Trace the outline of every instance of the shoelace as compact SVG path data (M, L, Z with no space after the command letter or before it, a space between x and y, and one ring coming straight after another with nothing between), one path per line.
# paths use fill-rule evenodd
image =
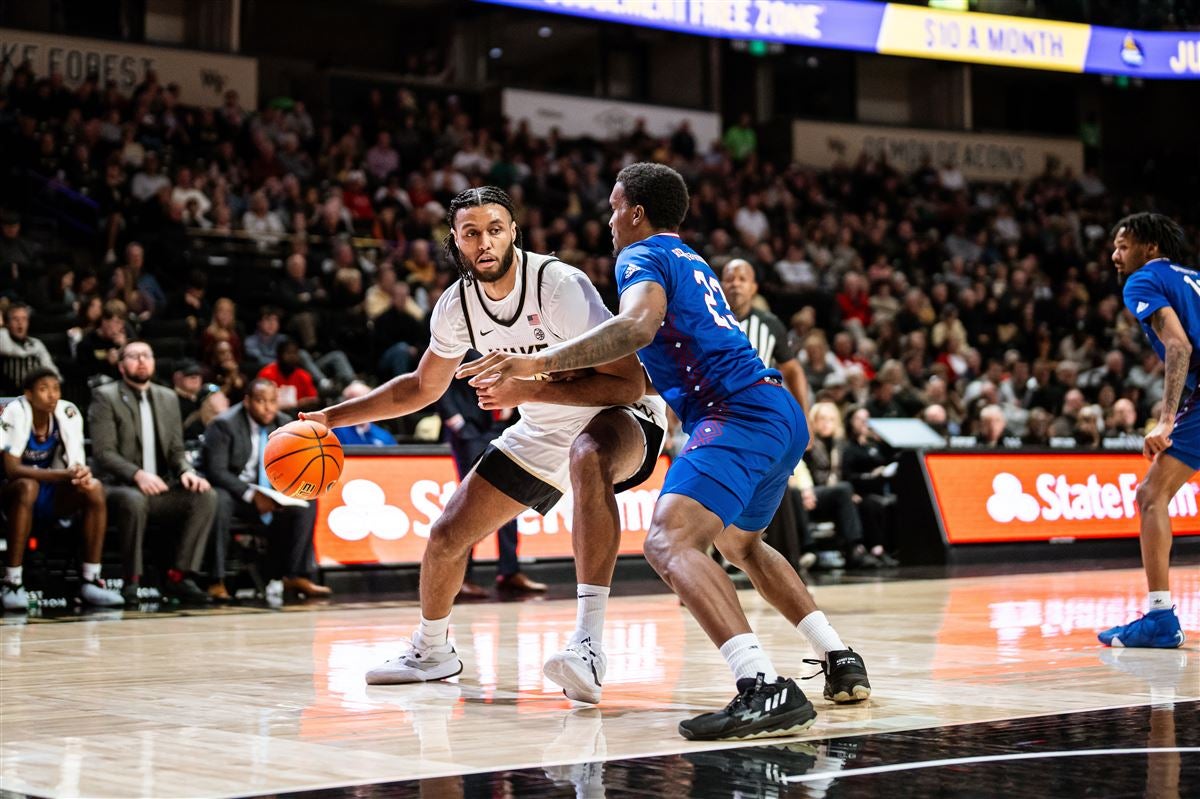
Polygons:
M817 659L802 659L802 663L816 665L820 665L820 670L817 672L806 677L800 678L803 680L810 680L823 674L828 676L828 662Z

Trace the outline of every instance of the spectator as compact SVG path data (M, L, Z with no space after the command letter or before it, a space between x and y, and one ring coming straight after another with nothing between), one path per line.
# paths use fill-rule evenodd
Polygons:
M1117 400L1113 405L1110 417L1104 425L1104 439L1134 449L1140 449L1143 442L1143 437L1137 423L1137 408L1131 400L1123 398Z
M170 179L162 173L159 157L155 150L146 151L142 170L136 173L131 181L130 192L133 198L140 202L145 203L156 196L162 190L171 188Z
M863 526L864 538L870 554L878 560L882 566L897 567L899 563L893 556L899 545L897 497L891 490L890 476L896 470L896 453L869 427L870 415L866 408L853 408L846 415L847 436L843 448L843 472L860 499L858 507Z
M726 132L723 138L723 144L735 162L742 162L757 152L757 136L752 124L752 119L750 113L742 113L737 124L730 127Z
M277 215L271 212L269 202L265 192L261 190L256 192L251 196L249 208L242 217L242 228L251 236L270 239L282 236L285 231L284 226Z
M9 306L4 315L4 326L0 330L0 396L11 396L20 392L25 382L25 376L36 370L49 370L58 375L59 371L42 341L28 335L31 308L23 303L18 302Z
M244 357L243 343L237 330L236 307L232 300L222 297L216 301L210 323L203 332L200 339L200 347L201 357L206 360L211 360L215 346L219 342L228 343L235 361L241 362Z
M40 247L21 236L21 219L19 215L10 211L0 212L0 296L19 296L22 292L22 287L31 285L39 277L42 265Z
M277 295L281 305L290 317L292 330L298 338L301 345L307 349L315 348L319 340L318 309L328 296L317 280L307 277L307 263L304 255L296 253L289 256L285 263L286 278L278 286Z
M930 404L922 411L921 418L933 431L944 438L948 438L955 433L951 431L947 414L945 407L939 404Z
M276 361L262 368L256 377L268 380L279 387L278 405L285 414L293 415L299 411L309 410L318 407L320 402L317 390L310 373L299 365L299 347L296 342L285 338L278 344Z
M135 241L126 246L126 265L131 286L144 298L147 304L146 310L149 315L157 313L161 316L167 307L167 297L159 282L154 276L145 270L145 255L143 247Z
M376 447L395 446L397 443L393 435L376 423L370 422L350 427L333 428L333 432L343 446L371 446ZM370 392L371 388L361 381L355 380L345 387L341 395L343 401L364 396Z
M1102 446L1103 434L1103 422L1102 413L1097 406L1086 406L1080 409L1072 435L1078 447L1085 448L1098 448Z
M832 403L817 402L808 413L812 435L811 443L802 460L812 484L806 486L804 476L800 478L800 497L802 510L797 513L798 518L833 522L842 542L845 564L851 568L878 568L881 562L866 550L861 520L856 505L857 501L853 486L843 478L842 461L845 436L840 412Z
M187 462L178 403L172 391L151 382L156 363L149 343L134 340L121 347L119 365L122 380L101 386L94 391L88 413L98 475L107 488L110 517L122 540L126 601L136 601L143 572L147 524L160 524L159 535L178 534L173 559L162 586L164 593L186 603L203 603L209 599L191 578L200 567L216 508L216 496L205 479Z
M202 366L194 360L187 359L179 363L172 375L173 387L178 400L185 442L192 442L200 439L208 425L215 416L229 408L228 400L215 384L204 382Z
M429 340L428 326L420 319L414 316L409 284L397 282L392 288L392 307L377 318L373 326L373 335L375 350L378 354L378 374L385 380L410 371Z
M202 364L208 380L218 386L220 390L231 403L241 401L244 393L247 381L246 374L242 371L240 363L234 356L232 348L228 341L218 341L215 345L209 358Z
M996 448L1009 446L1009 441L1013 439L1013 435L1007 427L1007 423L1003 409L999 405L989 404L980 410L977 445L981 447Z
M1060 415L1054 419L1051 429L1051 435L1060 438L1069 438L1073 436L1078 422L1079 413L1084 407L1086 401L1083 394L1079 389L1071 388L1064 394Z
M83 337L76 348L76 360L81 374L91 382L98 376L108 380L120 380L120 351L129 339L126 320L127 316L126 306L121 301L110 301L105 303L98 327Z
M250 384L244 402L236 404L213 421L206 434L202 454L205 474L212 483L218 501L213 529L214 557L208 596L219 602L229 602L232 598L224 584L227 550L231 526L235 517L265 531L268 541L268 580L281 582L281 590L316 598L329 596L333 591L312 581L315 565L312 540L316 516L316 503L305 502L302 506L282 506L260 488L269 487L265 472L264 455L269 434L289 420L279 411L277 385L261 377ZM276 593L268 588L268 598Z
M365 163L366 169L376 183L382 183L394 172L399 169L400 165L399 155L392 146L390 133L386 131L379 131L375 145L366 154Z
M254 333L245 339L246 355L257 371L273 361L279 344L286 336L281 331L282 310L276 306L262 306ZM321 392L333 391L335 379L346 386L355 379L354 369L345 353L340 350L332 350L315 359L306 349L300 349L300 363L312 376ZM327 369L334 377L327 376Z
M0 418L0 446L7 481L0 490L7 527L6 573L0 587L4 612L26 612L30 601L23 585L23 557L35 523L48 531L77 514L82 514L82 534L85 554L81 569L80 599L87 604L106 608L125 604L120 594L107 588L101 579L101 558L107 521L104 489L85 463L83 419L76 405L62 399L59 374L50 368L38 368L25 375L22 396L6 405Z

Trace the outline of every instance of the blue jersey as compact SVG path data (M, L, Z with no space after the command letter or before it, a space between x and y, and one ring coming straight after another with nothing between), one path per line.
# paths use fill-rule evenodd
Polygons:
M652 342L640 351L639 355L654 385L680 419L686 433L714 405L736 393L767 378L781 379L780 372L765 366L730 310L717 278L704 259L673 234L659 234L625 247L618 256L616 264L617 285L620 292L641 282L652 281L662 286L667 296L666 318Z
M45 441L39 441L36 435L31 431L25 448L21 458L22 465L43 469L49 469L53 467L60 448L61 438L53 415L51 415L48 435Z
M1125 305L1141 324L1154 350L1165 362L1165 347L1149 323L1152 315L1161 308L1170 307L1175 311L1193 347L1186 386L1190 392L1197 388L1197 367L1200 363L1200 272L1174 263L1165 258L1159 258L1148 262L1129 276L1125 283L1123 293Z

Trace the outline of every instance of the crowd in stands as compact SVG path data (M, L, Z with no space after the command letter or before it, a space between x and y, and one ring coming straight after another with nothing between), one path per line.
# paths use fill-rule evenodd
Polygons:
M556 255L586 272L610 307L617 305L607 201L616 171L637 159L669 163L686 176L693 198L681 235L719 272L735 257L753 265L761 292L754 303L781 318L823 421L813 424L831 462L809 465L815 486L850 485L853 497L889 493L879 471L889 459L866 425L869 418L920 417L953 444L987 447L1137 445L1162 396L1161 366L1123 305L1108 254L1111 224L1125 212L1152 208L1114 197L1094 170L1075 175L1053 163L1034 181L1001 185L969 182L955 165L929 162L908 175L869 158L820 171L765 159L747 117L731 127L722 142L698 142L685 123L669 137L651 136L641 124L617 141L534 136L524 121L473 118L456 95L421 97L409 89L375 90L354 119L315 119L301 100L277 101L249 110L231 90L219 107L192 107L151 71L128 97L92 78L70 91L60 75L38 76L19 66L0 90L0 310L0 397L20 394L26 374L47 367L61 375L64 395L84 409L105 383L123 381L128 343L148 340L157 358L157 380L173 387L187 439L199 438L209 422L245 402L257 378L277 385L277 409L292 414L409 370L427 347L429 310L458 274L442 248L449 199L466 188L493 183L513 195L526 248ZM408 418L383 431L403 442L432 428ZM861 533L879 554L892 546L877 520ZM1186 229L1193 250L1200 239L1194 224Z

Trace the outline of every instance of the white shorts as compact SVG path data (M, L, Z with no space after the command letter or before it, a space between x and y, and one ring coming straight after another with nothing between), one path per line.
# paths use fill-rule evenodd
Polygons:
M491 462L486 452L477 468L480 474L510 496L535 508L552 507L570 487L570 448L594 415L552 430L534 430L522 420L505 430L492 446L506 457L522 474L499 476L505 466ZM653 470L666 440L667 428L666 405L660 396L648 395L632 405L613 406L627 411L638 423L643 433L644 456L641 464L634 474L622 480L615 488L618 492L642 483Z

